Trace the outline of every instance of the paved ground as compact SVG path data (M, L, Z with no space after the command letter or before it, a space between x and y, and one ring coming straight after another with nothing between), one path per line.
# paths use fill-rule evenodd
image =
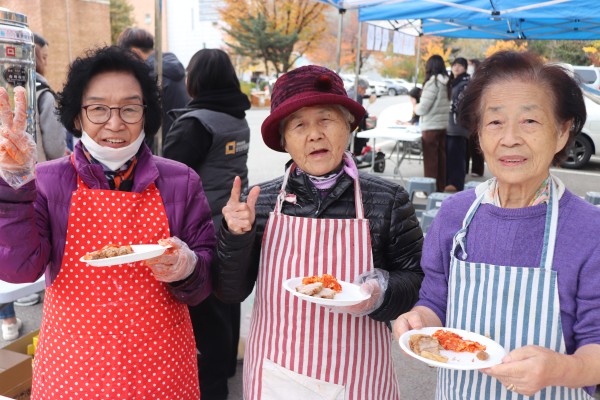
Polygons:
M401 353L399 346L393 346L394 350L393 354L396 371L399 381L403 400L420 400L433 399L435 386L435 370ZM36 305L27 307L16 307L17 316L24 322L24 326L21 332L24 335L39 328L41 321L43 304L40 303ZM230 389L230 394L228 400L242 400L242 360L238 364L238 372L230 381L229 385ZM0 349L9 343L3 341L0 336Z

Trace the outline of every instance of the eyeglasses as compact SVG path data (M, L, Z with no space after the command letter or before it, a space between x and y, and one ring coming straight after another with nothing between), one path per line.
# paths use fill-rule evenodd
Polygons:
M100 104L90 104L82 107L85 111L87 117L89 121L95 124L103 124L109 121L112 115L112 110L119 110L119 115L123 122L130 124L134 124L140 121L143 117L146 105L133 104L120 107L111 107Z

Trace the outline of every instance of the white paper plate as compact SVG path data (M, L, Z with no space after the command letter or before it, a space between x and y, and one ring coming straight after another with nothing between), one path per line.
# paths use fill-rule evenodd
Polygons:
M436 327L429 327L421 329L408 331L403 334L399 340L400 347L409 355L432 366L443 368L461 370L475 370L490 367L501 363L503 358L506 354L505 349L498 343L486 337L479 334L459 329ZM431 335L439 329L442 329L456 333L465 340L473 340L487 347L485 351L489 354L488 360L479 360L475 353L463 352L457 352L445 350L439 352L450 360L446 363L440 362L419 356L410 349L409 340L410 336L416 334L422 334Z
M133 252L132 254L118 256L107 258L92 260L86 260L81 256L80 261L88 264L94 266L102 267L135 262L157 257L164 253L166 249L170 247L170 246L165 247L157 244L144 244L140 245L131 245Z
M297 278L292 278L285 281L283 285L285 289L294 295L304 300L318 304L332 306L347 306L356 304L370 298L370 294L366 294L360 291L360 286L350 283L338 280L343 290L335 295L334 299L329 299L319 298L302 294L296 291L296 287L301 285L303 277L299 277Z

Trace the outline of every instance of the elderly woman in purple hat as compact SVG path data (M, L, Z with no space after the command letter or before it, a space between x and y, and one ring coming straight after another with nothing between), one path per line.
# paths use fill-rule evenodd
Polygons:
M286 167L284 176L251 189L247 196L240 196L240 179L235 180L229 201L223 209L224 220L218 235L218 264L216 272L216 295L226 302L242 302L256 288L252 319L244 362L244 398L328 399L399 399L391 354L392 338L388 322L414 306L423 276L420 264L423 235L407 192L401 186L368 174L359 173L351 154L346 151L352 132L365 113L363 107L347 96L339 76L327 68L312 65L298 68L280 77L273 88L271 113L262 126L263 140L272 150L289 153L292 159ZM341 281L357 283L367 299L350 306L321 306L292 295L283 288L287 279L329 274Z

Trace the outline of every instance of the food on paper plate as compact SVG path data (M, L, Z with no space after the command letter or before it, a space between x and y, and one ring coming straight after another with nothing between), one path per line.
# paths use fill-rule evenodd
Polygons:
M333 299L337 293L341 292L342 288L340 284L334 276L327 274L320 276L316 276L306 277L302 279L302 285L296 286L296 291L302 294L314 297L328 299Z
M476 358L483 361L489 359L489 354L485 351L487 347L475 341L465 340L460 336L453 332L441 329L436 331L432 335L420 334L415 334L410 336L409 341L409 345L411 350L422 357L441 362L448 363L448 358L440 354L440 350L445 350L457 352L465 352L476 353Z
M446 363L448 362L448 358L440 354L440 350L443 349L438 340L430 335L422 334L415 334L410 336L409 341L410 349L418 355L425 358L440 362Z
M114 244L108 244L102 248L102 249L85 254L83 258L86 260L93 260L102 259L131 254L133 253L133 248L129 245L121 246Z
M441 329L434 332L432 336L438 340L443 348L447 350L458 352L468 352L475 353L479 351L486 351L486 346L474 341L469 340L465 340L460 336L453 332Z

